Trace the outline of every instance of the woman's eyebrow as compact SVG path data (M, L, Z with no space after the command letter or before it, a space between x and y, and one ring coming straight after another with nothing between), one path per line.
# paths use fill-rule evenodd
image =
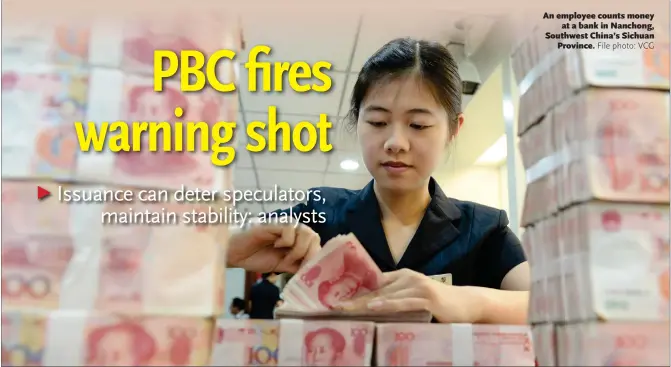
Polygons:
M375 105L371 105L364 108L364 112L380 112L389 113L392 112L388 109L381 106ZM433 115L433 114L429 109L423 108L413 108L406 111L406 114L428 114Z
M364 112L382 112L389 113L392 112L388 109L381 106L375 105L369 105L364 108Z
M421 108L414 108L407 111L405 112L408 114L426 114L433 115L433 114L429 109Z

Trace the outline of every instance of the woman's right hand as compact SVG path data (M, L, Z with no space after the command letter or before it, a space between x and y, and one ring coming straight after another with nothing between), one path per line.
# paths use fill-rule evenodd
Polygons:
M262 273L275 272L279 273L283 272L296 273L301 266L315 256L321 248L320 236L306 225L300 223L297 227L293 224L270 224L255 226L245 231L230 236L227 257L227 267L238 267L250 271Z

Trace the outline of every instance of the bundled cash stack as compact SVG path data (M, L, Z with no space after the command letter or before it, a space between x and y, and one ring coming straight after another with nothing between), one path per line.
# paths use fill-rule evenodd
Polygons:
M372 322L360 321L309 321L285 319L280 321L270 320L219 320L215 334L211 361L213 365L244 366L272 365L287 366L371 366L375 326Z
M406 323L375 323L367 321L337 320L306 320L296 319L266 320L243 320L221 319L218 323L215 331L211 365L242 366L451 366L534 366L534 354L530 329L524 326Z
M285 287L285 304L277 311L278 321L219 319L214 335L211 363L217 365L249 366L260 365L299 366L417 366L444 365L467 366L471 365L504 366L533 366L534 358L530 329L526 326L451 324L427 324L432 316L427 312L383 314L336 311L332 308L339 303L378 289L382 282L382 273L353 234L335 237L327 243L317 257L301 268Z
M403 322L430 322L431 316L430 312L413 312L398 314L387 314L375 312L351 312L334 310L339 303L347 301L355 297L362 296L378 289L382 286L382 273L365 249L359 242L353 234L337 236L330 240L316 258L302 267L296 275L292 277L283 290L284 303L276 312L277 318L324 319L343 319L382 322L386 321Z
M236 121L237 96L212 92L181 93L178 79L166 83L161 93L154 92L153 77L154 50L199 50L208 54L221 48L237 50L240 44L236 20L210 14L188 20L189 14L179 14L171 18L163 15L121 20L81 20L59 24L49 19L19 19L7 16L8 24L3 25L2 102L3 143L2 148L2 366L47 365L77 366L88 365L164 366L209 365L215 320L223 311L225 256L228 237L226 226L184 224L179 214L229 205L221 202L205 202L172 196L182 188L218 190L232 188L231 170L213 166L208 152L148 152L146 139L141 137L142 151L112 153L107 147L111 136L93 143L89 152L80 152L74 121L84 121L85 133L91 133L86 123L92 121L101 129L104 122L126 121L131 137L133 121L202 121L209 124L219 121ZM218 72L221 82L235 79L232 63L221 64ZM36 197L37 185L53 196L40 201ZM160 223L148 224L142 213L153 213ZM160 147L172 138L164 134L157 142ZM176 213L177 224L160 213ZM181 118L175 117L175 107L184 109ZM130 218L130 224L122 224L122 217ZM102 152L94 152L95 147L104 147ZM163 191L163 196L151 195Z
M654 49L617 50L558 50L557 42L544 39L545 32L568 32L542 26L520 44L513 56L513 69L519 83L521 96L518 123L519 145L528 181L521 224L525 227L522 241L532 269L530 312L537 362L542 366L624 365L631 366L669 365L669 47L663 31L669 26L657 24L658 31Z

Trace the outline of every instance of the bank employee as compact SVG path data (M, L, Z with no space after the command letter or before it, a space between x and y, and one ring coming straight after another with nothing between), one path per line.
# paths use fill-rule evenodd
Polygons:
M461 83L456 62L445 47L437 43L407 39L396 39L383 46L363 65L351 97L350 122L356 129L365 165L374 178L363 190L319 187L326 202L310 202L293 207L293 211L325 212L326 223L307 223L294 229L290 226L264 226L233 236L229 252L230 265L266 271L296 271L302 262L312 257L326 241L339 234L354 233L384 273L384 287L373 294L338 306L345 309L366 309L390 311L430 310L438 322L518 324L526 323L530 281L529 268L519 240L508 227L508 220L505 211L447 197L431 175L456 137L464 121L461 108ZM454 287L432 280L427 276L451 273Z

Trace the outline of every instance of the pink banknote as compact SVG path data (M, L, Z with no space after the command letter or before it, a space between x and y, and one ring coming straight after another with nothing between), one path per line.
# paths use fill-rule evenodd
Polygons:
M3 141L2 151L5 157L3 167L3 178L47 177L52 178L70 178L75 169L78 146L72 123L84 118L87 106L87 98L89 83L88 74L81 71L46 69L39 71L12 71L2 69L2 97L5 102L2 113L3 129L8 136Z
M554 106L574 94L574 92L592 86L610 90L639 88L665 90L669 90L669 49L668 34L662 31L668 28L668 20L658 20L655 15L654 24L655 47L642 47L636 50L614 49L593 51L581 50L575 52L564 52L557 50L554 44L545 38L546 32L561 33L562 29L552 24L540 24L531 34L525 34L525 38L513 53L512 62L518 82L522 85L518 123L518 132L523 133ZM619 59L618 63L611 62L614 58Z
M2 353L3 365L24 366L44 365L73 366L200 366L209 365L210 345L213 328L212 320L203 318L153 316L129 317L124 318L110 315L66 312L35 313L25 312L3 312L2 319L3 324Z
M30 65L40 66L49 65L78 66L87 64L117 68L134 73L153 75L154 50L166 50L175 52L179 56L180 51L199 51L204 53L206 58L220 49L228 49L238 52L241 47L241 34L238 20L230 14L210 12L204 14L169 11L163 12L159 15L155 10L149 14L138 11L132 16L101 18L94 17L83 19L75 26L62 18L31 16L30 20L25 17L7 17L8 21L2 36L3 46L3 68ZM218 65L217 76L222 83L232 81L233 60L223 59ZM106 47L95 47L101 42L105 42Z
M377 365L389 366L534 366L535 362L530 329L526 326L481 325L461 324L419 324L389 323L391 324L377 324L376 359Z
M669 320L669 210L668 205L593 203L585 206L580 221L583 225L580 239L581 249L589 257L582 265L583 283L591 284L588 294L591 301L585 314L608 320Z
M520 138L520 151L526 170L528 184L525 196L522 224L528 225L572 204L594 199L625 202L669 203L669 132L668 115L669 111L667 94L661 91L620 89L587 89L558 105L539 122L526 131Z
M225 257L227 242L218 242L225 237L226 227L221 225L211 226L192 225L180 222L157 226L136 224L130 225L117 224L105 226L100 245L101 252L98 270L98 285L95 295L97 309L110 312L133 313L157 312L163 314L218 315L223 309L223 295L225 276ZM129 206L135 212L160 212L164 209L180 216L183 211L197 210L198 204L156 203L111 204L106 205L106 210L111 213L129 212Z
M33 313L9 312L3 309L2 316L2 328L1 357L2 366L41 366L48 365L45 359L47 326L48 322L48 318L47 314Z
M558 327L558 339L566 341L558 344L558 365L593 366L669 366L669 322L652 323L612 322L614 323L583 323Z
M110 311L121 311L131 309L141 309L146 297L145 286L146 272L150 270L144 261L144 255L150 242L151 226L134 226L123 230L109 231L112 233L105 237L101 244L100 272L99 277L99 287L97 297L98 308Z
M154 71L154 51L159 50L173 51L178 54L183 51L199 51L204 53L206 58L221 49L227 49L237 52L240 47L240 34L237 20L229 14L183 14L170 13L159 16L149 14L145 16L139 15L134 18L123 23L123 48L122 69L152 75ZM233 61L224 58L218 64L217 78L222 83L233 81ZM164 63L164 69L168 70L167 59Z
M597 318L610 321L643 320L653 321L667 319L669 315L669 239L668 206L647 204L588 202L560 212L556 216L540 221L525 231L525 240L531 249L532 289L530 300L530 318L532 322L575 321Z
M278 361L279 331L280 321L245 319L247 320L219 319L216 326L210 364L215 365L246 366L276 366Z
M587 177L591 196L612 200L655 202L669 202L669 130L668 117L669 113L668 94L663 92L636 90L595 90L583 92L580 96L585 101L580 101L584 106L573 123L573 127L578 133L580 139L585 142L595 141L584 152L590 155L584 158L586 162L585 171L580 172ZM579 198L584 197L578 193Z
M280 322L280 348L278 358L278 365L283 366L370 366L372 355L375 326L373 322L351 321L308 321L287 319Z
M109 203L105 204L61 202L55 197L39 202L36 197L36 185L42 185L58 195L58 187L31 181L16 183L4 180L3 185L3 211L8 215L2 216L2 284L3 306L13 309L31 307L44 309L95 310L125 314L149 313L204 316L220 314L224 308L225 261L228 233L227 226L187 224L183 221L167 222L159 217L167 213L174 214L174 218L181 218L182 213L200 210L201 205L194 203ZM114 192L120 187L97 187L95 191L88 185L63 185L64 190L77 190L80 196ZM151 219L157 218L160 225L153 225Z
M62 283L64 274L73 255L74 249L72 237L68 236L44 235L25 235L21 236L5 234L2 238L2 305L8 309L20 309L28 307L48 309L59 308Z
M8 24L4 26L2 38L3 46L3 69L31 65L39 66L48 65L79 66L88 61L91 32L89 27L81 25L67 24L58 24L51 19L27 19L23 17L7 17Z
M2 209L5 214L2 218L2 231L3 235L70 235L72 221L70 213L70 206L57 200L49 200L39 201L36 196L37 185L53 193L57 193L59 184L54 182L38 181L22 181L2 180Z
M140 151L122 152L115 155L112 166L105 170L105 181L138 186L149 186L170 189L179 189L183 185L189 188L212 189L221 189L226 183L224 176L227 172L213 165L210 151L215 139L208 138L211 126L218 121L236 122L237 100L232 97L226 97L212 93L187 94L180 91L176 85L168 84L161 93L154 92L152 79L148 77L126 77L122 112L124 119L130 122L167 122L176 128L175 121L203 123L199 132L194 139L188 138L189 134L193 134L193 129L182 126L181 151L177 146L176 131L172 129L169 137L164 133L155 141L157 152L151 152L147 133L142 136ZM229 139L224 145L232 143L233 130L221 129L220 134ZM83 178L96 179L87 175L95 172L79 171L78 175ZM184 115L176 118L175 111L177 107L183 109ZM224 159L230 153L220 153L220 158ZM165 143L169 143L169 151L164 150ZM208 152L203 152L201 148L208 148ZM189 143L194 145L189 150ZM134 134L131 126L130 133Z
M299 271L289 282L286 287L289 292L289 299L284 298L287 304L306 308L311 311L329 310L339 303L377 289L381 286L381 279L382 273L363 247L352 234L344 236L338 236L328 242L319 254L319 258L304 266Z
M92 318L88 324L84 348L86 352L86 366L131 366L158 365L177 366L200 365L206 364L209 357L210 341L212 330L212 322L206 319L170 317L155 317L146 316L139 318L120 319L112 317Z

